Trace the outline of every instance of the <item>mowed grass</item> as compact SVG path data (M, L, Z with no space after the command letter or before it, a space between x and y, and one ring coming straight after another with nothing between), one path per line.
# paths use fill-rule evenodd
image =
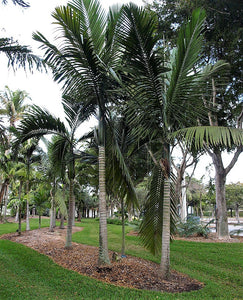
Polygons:
M22 245L0 239L0 299L130 299L239 299L243 299L243 290L242 286L243 280L242 272L243 262L243 247L241 243L234 244L220 243L216 244L176 241L171 244L171 267L205 283L205 287L198 291L178 294L173 294L145 291L116 287L112 285L108 285L98 281L60 267L53 263L49 258L34 251ZM99 223L94 220L84 220L76 225L84 227L83 231L73 234L73 241L96 246L98 245L98 231ZM138 237L134 236L126 236L126 253L159 262L159 257L154 257L142 247ZM108 225L108 230L109 248L119 252L121 247L121 227L116 225ZM1 224L0 229L1 235L5 229L8 232L15 231L14 224ZM35 219L30 222L33 229L38 223ZM132 229L127 226L126 230L127 234Z

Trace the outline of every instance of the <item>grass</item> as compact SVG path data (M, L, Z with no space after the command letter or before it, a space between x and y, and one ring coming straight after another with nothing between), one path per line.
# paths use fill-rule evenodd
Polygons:
M173 294L145 291L115 287L81 275L58 266L52 262L49 258L34 251L22 245L0 239L0 299L130 299L242 299L243 291L242 285L243 249L242 244L233 244L221 243L215 244L178 241L173 242L171 246L171 267L205 283L205 287L198 291L187 293ZM73 241L98 246L98 228L99 224L93 220L83 220L82 223L76 225L84 227L84 230L73 235ZM154 257L147 251L143 249L137 236L126 236L126 253L159 262L159 257ZM109 248L115 251L120 251L121 239L121 227L116 225L108 225ZM0 233L15 231L14 224L0 224ZM38 227L37 220L31 220L31 228ZM130 230L126 225L126 233Z

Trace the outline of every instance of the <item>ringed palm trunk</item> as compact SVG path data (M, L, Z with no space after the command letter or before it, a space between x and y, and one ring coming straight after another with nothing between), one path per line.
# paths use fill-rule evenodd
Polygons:
M8 198L9 184L7 184L6 187L5 191L4 204L4 220L6 223L7 219L7 212Z
M55 186L55 182L53 185L53 189L50 190L51 200L50 218L50 222L49 231L52 232L54 231L53 221L54 215L53 213L54 209L53 210L54 204L54 200Z
M30 229L29 214L29 199L28 201L29 197L29 179L27 179L26 184L26 191L27 195L26 206L26 231L29 231Z
M110 261L108 253L107 229L107 222L106 201L106 197L105 176L105 147L103 146L99 146L99 211L100 215L99 222L99 254L98 265L100 266L110 264Z
M69 189L69 200L68 219L67 232L66 239L66 243L65 248L69 249L71 248L72 238L72 232L73 220L74 204L75 206L74 199L74 192L73 194L74 182L75 175L74 166L75 162L73 160L70 164L69 169L69 182L70 180Z
M163 211L162 232L162 248L160 268L162 278L168 279L170 272L170 181L167 177L164 181L164 192L163 207Z
M121 205L122 221L122 242L121 255L124 256L125 256L125 220L124 205L124 200L122 197L121 201Z
M66 239L66 243L65 248L71 248L72 239L72 235L73 217L73 211L74 203L73 188L74 182L73 178L70 179L69 194L69 201L68 218L67 232Z
M161 260L160 267L161 277L167 280L170 274L170 205L171 207L170 202L171 201L170 196L170 188L171 190L170 181L170 170L171 166L170 161L170 149L169 144L165 144L164 147L164 155L165 159L163 160L164 162L161 161L161 166L164 172L164 188L163 199L162 232L162 239L161 256Z
M19 192L19 201L18 216L18 235L21 235L21 212L22 214L21 209L21 201L22 187L22 183L23 185L22 181L20 181Z

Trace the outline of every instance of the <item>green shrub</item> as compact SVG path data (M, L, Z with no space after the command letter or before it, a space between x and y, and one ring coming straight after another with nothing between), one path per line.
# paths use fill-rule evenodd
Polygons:
M120 225L122 225L122 220L121 220L117 218L108 218L107 220L107 224ZM127 225L127 223L125 220L125 225Z
M213 222L213 220L212 220L208 223L205 225L203 225L201 224L199 219L195 217L191 216L184 222L181 222L181 221L177 223L177 231L179 235L179 236L183 236L187 237L195 235L198 236L203 236L207 238L208 234L209 234L210 230L208 227L209 224Z

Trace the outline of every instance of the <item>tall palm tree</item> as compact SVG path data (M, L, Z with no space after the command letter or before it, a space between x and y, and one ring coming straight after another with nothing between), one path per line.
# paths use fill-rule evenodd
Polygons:
M131 99L128 110L134 130L139 139L154 141L161 144L159 157L153 156L155 165L145 217L141 229L141 234L145 245L157 253L160 248L157 242L162 240L161 252L161 276L165 278L169 276L170 242L170 218L172 190L171 181L170 143L169 136L175 130L190 124L195 124L196 117L203 114L202 107L196 102L195 88L199 83L197 64L202 44L202 31L204 27L205 12L200 10L194 12L191 19L181 30L179 34L177 48L170 63L164 63L164 53L156 46L160 38L157 31L157 19L155 15L131 4L124 8L123 20L120 33L120 41L124 48L124 67L127 72L126 81ZM171 71L167 72L169 67Z
M110 10L108 14L102 8L98 0L73 0L65 7L58 7L53 14L55 23L58 27L59 41L61 37L63 42L57 46L52 44L40 33L34 34L34 39L42 43L42 47L45 51L45 60L52 69L54 75L54 79L59 82L63 82L64 89L64 93L70 95L75 95L76 99L93 107L93 115L98 108L97 116L99 123L99 200L100 226L99 251L99 265L110 264L108 253L107 236L106 211L105 168L105 134L106 114L107 104L112 101L113 97L111 93L113 81L110 75L117 66L120 61L120 57L117 51L117 44L114 38L117 28L120 14L119 10Z

